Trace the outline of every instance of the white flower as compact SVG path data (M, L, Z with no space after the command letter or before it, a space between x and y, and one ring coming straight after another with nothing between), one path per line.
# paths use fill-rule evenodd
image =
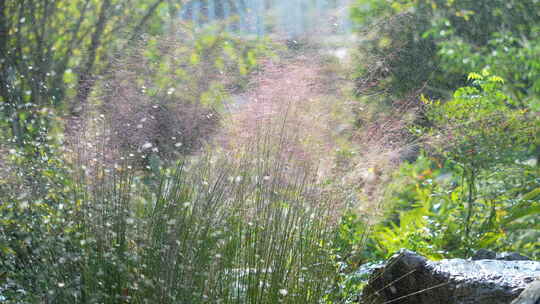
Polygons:
M279 292L280 295L285 296L289 293L288 292L286 289L280 289Z

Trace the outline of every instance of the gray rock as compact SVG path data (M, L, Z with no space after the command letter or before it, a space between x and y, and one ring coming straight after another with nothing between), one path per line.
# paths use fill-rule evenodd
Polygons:
M475 252L476 253L472 256L472 260L494 259L496 259L496 255L498 255L493 251L485 249L480 249Z
M496 254L496 258L497 260L516 261L528 261L532 260L528 257L515 252L501 252L503 253L498 253Z
M478 249L472 257L472 260L478 260L489 259L496 260L515 261L524 260L522 261L532 260L528 257L520 254L516 252L507 252L497 253L493 251L485 249Z
M533 282L521 293L519 297L514 300L511 304L540 304L540 280L537 280Z
M402 250L389 259L384 266L374 270L370 277L368 284L363 291L360 303L443 304L507 304L520 295L523 290L540 275L540 262L535 261L521 260L512 261L483 259L477 260L451 259L438 261L431 261L411 251ZM533 301L515 302L521 304L539 304ZM528 294L524 294L525 299L532 298Z

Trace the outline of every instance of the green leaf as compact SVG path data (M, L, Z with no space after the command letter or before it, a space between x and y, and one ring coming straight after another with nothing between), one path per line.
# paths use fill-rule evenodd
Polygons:
M471 72L470 74L469 72L467 79L470 80L482 80L484 77L481 75L477 73L473 72Z

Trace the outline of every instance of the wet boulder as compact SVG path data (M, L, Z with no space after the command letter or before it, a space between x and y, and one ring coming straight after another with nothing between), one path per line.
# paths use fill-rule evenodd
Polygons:
M385 263L373 270L359 302L369 304L387 303L414 304L507 304L540 304L540 285L535 280L540 278L540 262L528 260L523 256L515 254L496 254L486 253L490 259L484 259L484 256L479 256L472 260L456 259L450 259L438 261L431 261L424 257L408 250L402 250L396 254Z

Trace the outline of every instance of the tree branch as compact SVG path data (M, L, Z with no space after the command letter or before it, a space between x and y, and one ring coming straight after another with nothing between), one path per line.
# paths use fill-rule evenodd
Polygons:
M150 7L145 15L135 27L131 36L129 40L129 43L131 43L137 39L142 29L146 23L151 17L159 6L161 4L166 0L158 0Z
M84 107L87 101L90 92L95 80L93 77L92 72L95 62L98 49L100 45L102 35L104 31L108 18L107 13L111 5L111 0L105 0L102 5L100 10L96 28L92 36L90 45L88 51L88 58L85 66L80 73L77 89L77 95L71 108L71 112L74 113L80 112L80 107Z

